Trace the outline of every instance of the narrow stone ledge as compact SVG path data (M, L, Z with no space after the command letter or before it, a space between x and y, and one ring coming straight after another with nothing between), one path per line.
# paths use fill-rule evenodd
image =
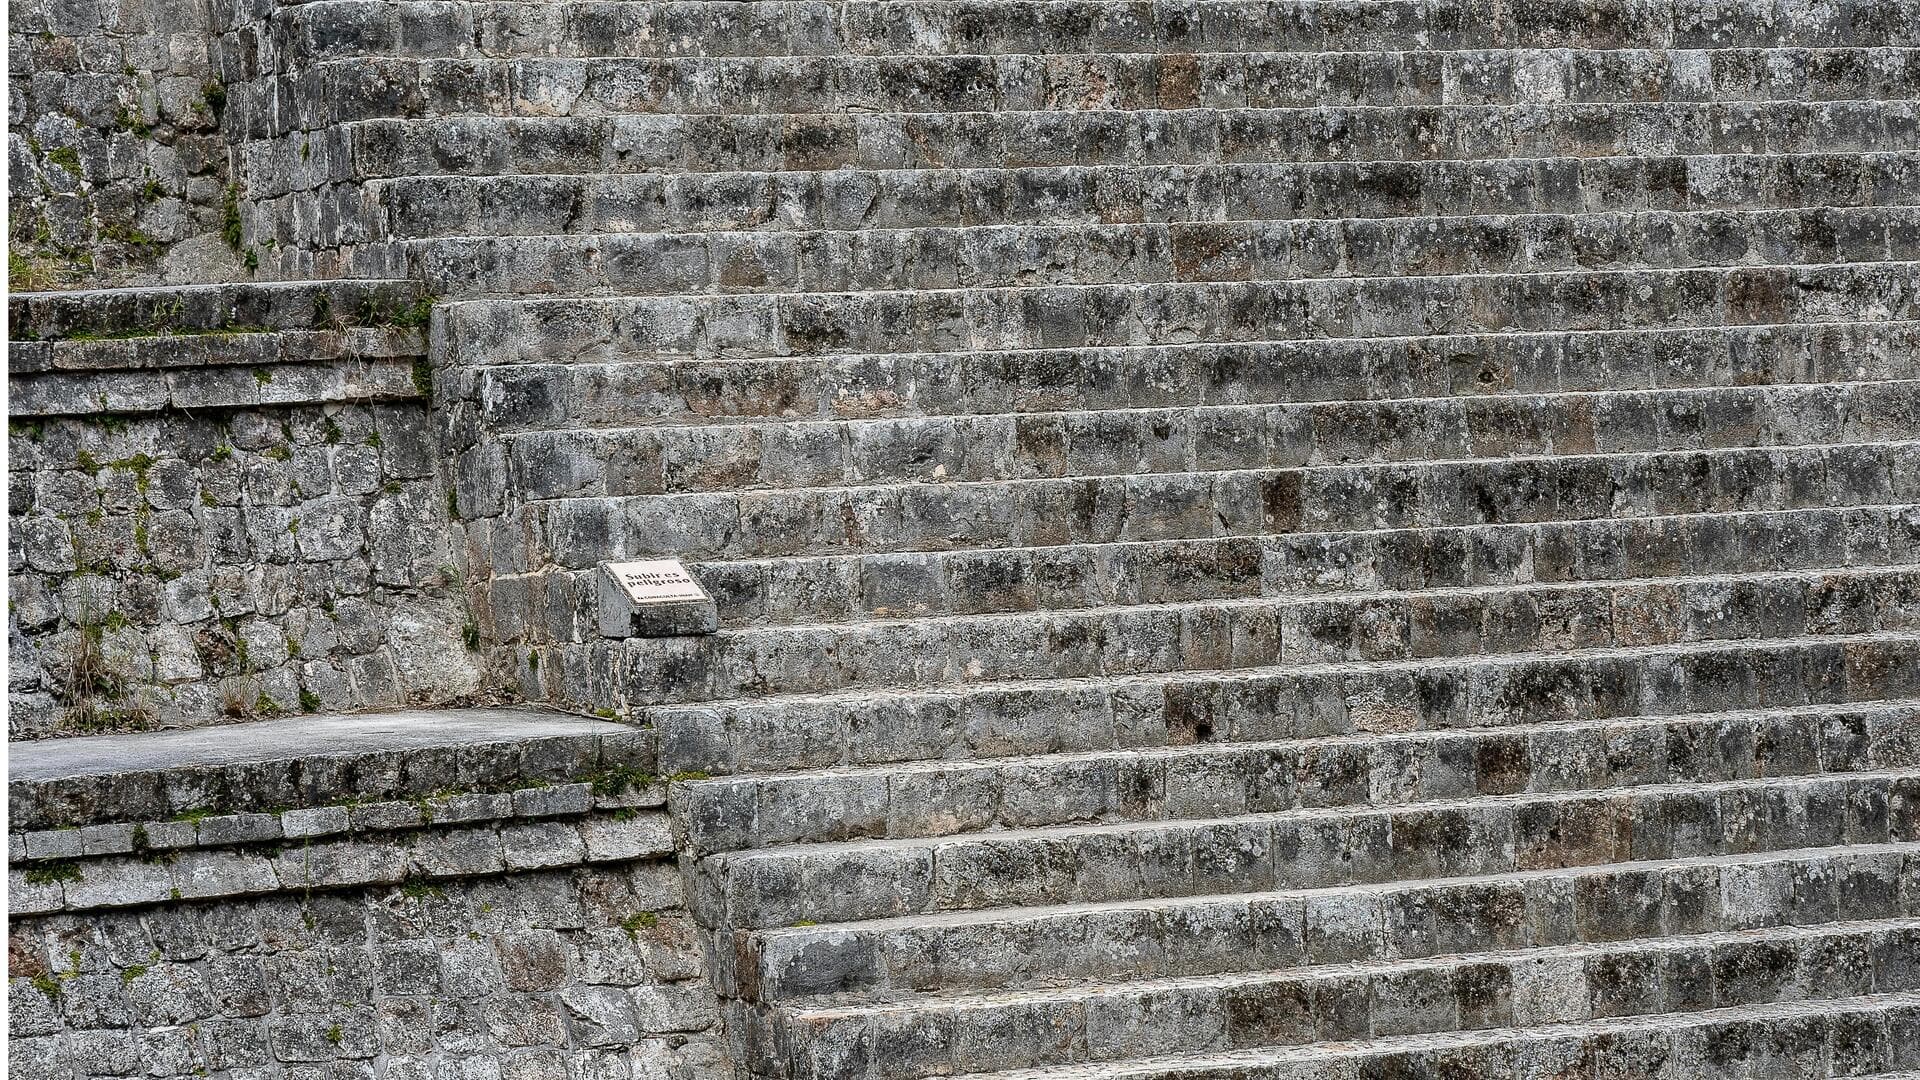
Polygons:
M29 341L214 333L242 328L262 330L325 330L339 322L369 326L394 325L399 320L418 322L411 309L422 300L418 283L398 280L344 279L324 281L246 282L224 284L13 293L9 298L9 329L15 335Z
M632 795L595 797L591 782L516 789L511 792L450 793L409 801L397 800L357 805L342 804L289 810L282 813L246 813L139 823L126 822L14 834L24 842L12 862L50 862L97 855L132 854L306 840L352 833L405 831L465 824L493 823L514 818L582 817L597 809L626 813L638 808L657 809L665 805L664 784L649 783L652 799L636 799Z
M9 913L20 916L298 891L389 885L669 858L675 851L665 811L618 812L573 819L501 820L480 825L423 828L399 833L334 837L227 848L206 848L30 863L9 869Z
M56 373L12 377L9 392L9 412L20 417L156 412L170 409L202 410L404 400L423 396L410 359L373 361L341 360L255 368L209 367L162 371Z
M112 851L120 843L151 850L266 842L360 829L403 829L462 820L546 816L664 805L664 789L654 778L653 732L607 721L529 709L461 709L299 717L241 725L12 744L9 784L11 827L20 843L9 851L30 860L62 859ZM84 833L83 827L125 823L126 831ZM289 812L324 811L295 817L289 832ZM134 824L145 832L136 844Z
M379 327L348 327L343 329L258 331L224 333L162 334L142 337L8 342L8 371L15 376L60 372L141 371L152 369L275 365L349 359L364 361L424 357L429 350L420 330Z

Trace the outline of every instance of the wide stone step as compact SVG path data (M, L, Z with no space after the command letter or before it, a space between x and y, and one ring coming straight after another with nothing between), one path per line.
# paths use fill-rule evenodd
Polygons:
M1920 896L1904 883L1920 865L1920 846L1890 843L1520 872L1495 876L1119 903L1002 909L738 933L731 991L746 1001L907 1000L920 993L1044 989L1105 980L1185 977L1500 949L1528 948L1851 920L1908 917L1920 913Z
M1781 1001L1809 1002L1920 989L1920 919L1902 919L1676 936L1657 939L1307 967L1286 971L918 1000L894 1006L784 1009L777 1018L792 1076L906 1078L951 1074L981 1067L1034 1067L1122 1060L1142 1054L1195 1053L1585 1021L1602 1017L1673 1015Z
M1908 506L1859 506L1843 509L1758 513L1704 514L1644 519L1335 534L1296 534L1263 542L1262 594L1284 595L1330 591L1436 588L1549 581L1741 573L1770 569L1810 569L1843 555L1846 565L1863 566L1905 561L1920 539L1920 521Z
M1381 805L1499 794L1804 775L1920 765L1920 703L1899 701L1872 705L1815 706L1780 711L1581 721L1573 723L1191 746L724 777L675 786L674 813L687 849L698 854L809 842L930 837L998 829L1030 829L1087 822L1164 821L1364 803Z
M551 361L588 350L621 358L923 353L1436 337L1752 325L1908 322L1920 315L1920 262L1884 262L1858 265L1800 265L1496 275L1314 279L1274 282L1182 283L757 295L628 295L542 300L482 301L451 305L446 347L508 363L530 358ZM595 263L579 271L604 290L651 291L665 274L696 275L692 267ZM477 274L492 264L478 258L468 272Z
M1182 672L1099 680L1036 680L890 692L749 699L638 710L636 716L658 731L663 775L730 774L952 759L980 759L1229 741L1239 742L1708 713L1920 698L1920 636L1904 633L1761 641L1723 641L1674 646L1249 670ZM606 678L606 654L589 651L583 681Z
M1196 1055L1145 1057L1128 1061L967 1074L957 1080L1317 1080L1322 1077L1387 1075L1408 1080L1435 1080L1463 1076L1500 1080L1530 1080L1546 1070L1681 1080L1705 1076L1810 1080L1861 1075L1860 1070L1910 1061L1920 1040L1920 994L1907 993L1795 1002L1779 1002L1699 1012L1611 1018L1575 1023L1359 1040L1342 1039L1299 1046ZM1328 1001L1321 1014L1336 1032L1341 1003Z
M717 600L723 628L949 614L976 614L1373 590L1409 590L1714 575L1920 562L1920 506L1900 504L1799 511L1686 515L1659 518L1131 543L894 555L805 557L696 564L689 569ZM548 579L545 589L592 587L582 571L564 587Z
M1641 103L1651 100L1784 101L1908 100L1920 95L1920 51L1899 48L1692 50L1679 59L1666 50L1501 50L1322 53L1045 54L912 56L477 58L443 59L361 56L314 62L275 81L274 92L293 105L302 129L375 118L470 115L799 115L851 113L1111 112L1147 109L1290 109Z
M1869 569L1411 593L1372 592L1299 599L1212 600L1195 603L734 630L692 639L629 638L618 654L625 701L637 707L774 695L841 693L857 689L926 688L1015 681L1126 677L1151 674L1494 656L1554 649L1581 650L1920 630L1920 566Z
M521 432L503 438L510 485L522 500L604 495L621 496L869 484L1072 477L1593 453L1644 453L1709 448L1827 445L1920 438L1920 380L1802 386L1677 389L1602 394L1493 396L1304 404L1202 406L1189 409L1133 409L843 421L748 420L725 424Z
M1104 902L1500 874L1516 871L1855 844L1907 843L1920 838L1920 769L1894 769L1831 777L1766 779L1472 798L1377 807L1365 805L1141 824L1091 825L969 834L955 837L804 844L709 855L693 869L695 911L707 924L749 929L1017 906Z
M299 133L249 145L245 176L262 199L283 192L288 178L310 177L316 186L341 167L364 179L441 174L708 172L1183 165L1271 162L1397 162L1653 155L1870 153L1920 150L1912 102L1861 100L1842 102L1702 102L1393 108L1217 109L940 114L920 113L675 116L502 117L476 116L352 121L312 135Z
M383 265L400 258L437 292L462 296L547 292L556 287L637 295L846 293L1212 282L1317 282L1336 279L1688 270L1803 264L1908 264L1920 258L1920 208L1908 205L1773 211L1346 220L1341 222L1229 222L1158 225L1021 226L782 233L619 232L576 236L456 236L397 242L390 253L373 246L357 256Z
M688 569L716 600L720 627L729 629L945 615L970 615L1388 589L1407 590L1752 573L1920 563L1920 506L1897 504L1797 511L1711 514L1505 526L1497 525L943 552L782 558L694 564ZM495 607L548 613L564 621L518 625L496 617L491 628L496 640L574 640L597 634L598 570L510 573L497 571L475 589Z
M691 560L1027 547L1322 532L1639 517L1705 512L1790 510L1920 501L1920 444L1885 441L1859 444L1326 466L1286 469L1158 473L1103 477L801 488L760 491L545 500L519 512L539 562L584 570L608 558L675 557ZM461 504L468 516L485 516L504 480L469 472L461 477Z
M791 230L1285 220L1598 212L1628 206L1658 211L1731 211L1912 203L1920 193L1920 158L1910 153L1578 157L1529 160L1080 167L799 172L398 177L365 185L374 239L448 235L695 230L787 231Z
M1769 0L1655 5L1607 9L1603 18L1574 0L1495 6L1458 2L1267 3L1262 0L1204 0L1161 11L1120 0L968 0L891 0L877 3L770 0L749 3L684 1L650 4L610 4L577 0L490 0L480 3L439 0L325 0L293 6L281 13L290 48L307 59L399 52L417 56L617 55L622 56L777 56L1228 52L1520 48L1583 49L1632 47L1706 49L1920 44L1920 17L1906 3L1842 3L1817 9L1783 8Z
M1920 375L1920 325L1904 322L1851 322L1362 339L732 359L726 331L709 323L685 344L702 359L618 359L630 330L612 303L541 301L532 306L551 320L535 327L506 301L454 304L447 321L450 337L473 349L484 343L501 351L494 363L472 363L439 372L450 407L496 431L627 426L646 416L660 423L703 423L730 416L815 420L1378 400L1900 380Z

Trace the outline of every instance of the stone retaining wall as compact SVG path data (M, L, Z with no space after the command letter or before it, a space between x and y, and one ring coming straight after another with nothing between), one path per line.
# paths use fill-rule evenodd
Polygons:
M227 142L219 129L226 89L213 50L211 0L81 0L74 2L21 1L10 4L9 52L12 59L9 158L10 283L14 289L215 281L243 274L247 254L226 234L232 206Z
M418 327L375 323L352 287L322 304L291 287L275 287L263 304L235 298L222 306L191 290L173 295L183 324L161 331L93 302L89 323L42 304L15 311L16 332L37 325L42 339L17 342L10 357L11 624L10 735L17 739L473 698L482 691L446 481L425 391L424 336ZM221 329L237 314L271 324ZM73 306L87 310L89 294L75 294Z
M649 737L611 724L543 719L536 713L485 713L502 733L455 731L433 746L361 751L351 717L312 724L301 735L347 728L341 743L299 758L165 767L52 779L15 779L9 791L17 830L10 835L11 1075L24 1078L124 1075L323 1077L691 1077L718 1061L714 996L705 978L699 937L686 909ZM251 808L292 791L297 805L272 811ZM412 718L422 731L444 726L433 714Z

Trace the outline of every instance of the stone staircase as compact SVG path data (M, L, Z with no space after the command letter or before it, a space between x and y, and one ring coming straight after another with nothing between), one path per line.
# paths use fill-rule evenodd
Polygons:
M310 103L300 155L354 178L262 198L260 219L334 222L340 263L365 276L417 277L442 298L433 345L486 638L530 694L615 708L652 724L738 1067L754 1077L808 1078L1893 1077L1920 1060L1920 48L1920 6L1911 2L1360 0L403 3L327 0L283 9L289 92ZM603 558L683 557L719 602L718 634L607 640L594 628L592 575Z

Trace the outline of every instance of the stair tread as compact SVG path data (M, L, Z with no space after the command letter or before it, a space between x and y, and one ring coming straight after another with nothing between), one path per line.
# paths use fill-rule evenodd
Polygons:
M968 684L902 688L866 688L820 693L798 693L705 701L684 706L664 704L642 708L641 713L671 712L681 709L782 708L797 704L819 704L867 700L875 698L930 697L948 698L1055 687L1082 687L1100 684L1158 684L1186 678L1219 681L1253 680L1283 672L1291 676L1332 673L1375 673L1398 669L1510 666L1533 662L1601 657L1659 657L1708 652L1732 652L1750 646L1753 642L1716 640L1662 645L1622 646L1581 649L1502 653L1484 657L1473 656L1407 660L1356 661L1213 670L1187 669L1146 674L986 681ZM1885 644L1920 647L1920 636L1905 631L1881 631L1871 633L1762 639L1759 644L1770 646L1808 645L1840 648L1851 645Z
M1838 998L1755 1004L1694 1012L1628 1016L1533 1026L1382 1037L1288 1047L1193 1054L982 1073L955 1074L954 1080L1121 1080L1128 1077L1200 1080L1216 1069L1222 1080L1260 1075L1249 1071L1262 1067L1360 1057L1379 1052L1429 1052L1512 1043L1545 1043L1579 1037L1615 1036L1638 1031L1676 1030L1740 1022L1784 1021L1850 1012L1869 1012L1920 1007L1920 991Z
M777 488L671 492L609 496L560 496L538 501L545 503L694 499L772 495L799 497L814 493L887 490L944 490L1071 482L1077 480L1115 480L1148 481L1177 477L1207 478L1215 476L1447 467L1508 467L1547 462L1578 462L1609 459L1640 459L1698 455L1743 454L1776 450L1811 451L1858 448L1890 451L1920 446L1920 440L1862 439L1858 441L1761 446L1702 447L1665 450L1516 455L1496 458L1456 457L1384 462L1343 462L1257 468L1189 469L1148 472L939 481L909 480L874 483L850 482Z
M610 131L617 125L630 130L667 123L682 129L725 118L759 124L774 118L803 118L833 130L853 123L917 126L939 122L1073 125L1122 119L1126 122L1201 115L1192 110L1130 110L1109 112L891 113L862 113L855 119L838 113L742 114L733 117L646 115L565 117L475 115L425 118L384 117L339 121L335 126L352 144L362 146L372 155L361 164L361 176L403 175L416 171L397 162L420 149L378 144L387 140L381 135L430 134L436 130L459 130L460 152L450 156L432 154L441 161L473 158L474 125L492 123L508 130L492 139L508 160L541 161L540 130L562 135L562 154L578 166L582 152L593 144L596 125ZM1534 118L1544 115L1577 116L1582 109L1615 114L1611 119L1671 120L1673 113L1688 111L1701 116L1744 116L1763 108L1800 111L1813 121L1840 112L1873 114L1898 108L1904 117L1906 102L1856 99L1820 102L1642 103L1553 106L1401 106L1401 111L1428 112L1497 111ZM743 147L734 152L761 156L689 155L689 148L668 137L653 154L614 157L602 149L590 151L604 164L630 164L636 172L665 166L683 172L732 171L779 162L803 167L786 171L814 171L807 160L789 161L785 152L773 147L759 151ZM1367 110L1336 107L1321 109L1231 109L1202 111L1210 132L1222 118L1249 125L1258 120L1289 129L1298 137L1316 129L1311 121L1349 112L1366 116ZM976 164L1044 163L1046 159L1079 154L1070 138L1055 145L1021 142L1019 151L995 147L991 157L953 159L938 163L964 167ZM1543 156L1536 148L1543 140L1551 144L1556 157L1580 156L1574 151L1618 153L1626 129L1622 125L1609 147L1594 146L1592 135L1583 133L1577 146L1554 136L1549 125L1528 144L1507 140L1505 156L1532 158ZM1366 146L1365 140L1320 149L1336 156L1293 159L1391 162L1448 158L1442 148L1421 146L1415 155L1400 147L1355 151L1353 145ZM1876 131L1872 141L1835 142L1823 123L1820 130L1801 133L1802 142L1777 147L1792 152L1910 149ZM1471 138L1446 149L1458 155L1454 160L1489 160ZM1170 148L1163 153L1219 160L1220 150L1183 151ZM909 158L888 152L890 167L925 168ZM1673 149L1684 153L1704 144L1682 139ZM491 159L483 167L493 172L514 171ZM1409 125L1393 125L1393 139L1403 138ZM1370 112L1383 117L1392 107L1373 107ZM861 163L835 158L829 167Z
M1621 798L1643 800L1669 795L1785 788L1789 789L1878 780L1920 780L1920 766L1801 776L1750 778L1709 783L1673 782L1618 788L1503 794L1478 794L1467 798L1441 799L1386 805L1363 804L1303 808L1218 818L1194 818L1166 821L1091 823L983 831L935 837L880 838L797 843L711 854L704 861L728 864L791 858L816 859L854 851L927 851L967 844L998 844L1232 826L1239 824L1354 817L1382 813L1401 816L1490 805L1534 803L1567 803Z
M1172 746L1123 748L973 759L922 760L876 765L845 765L780 772L747 772L682 781L688 790L749 784L821 782L954 771L1021 770L1109 760L1177 759L1300 748L1323 748L1454 741L1491 736L1523 737L1539 733L1593 728L1606 730L1782 717L1817 717L1836 713L1855 714L1895 713L1920 709L1920 697L1853 703L1829 703L1765 709L1741 709L1722 712L1622 717L1597 720L1325 736L1288 739L1211 742Z
M935 927L989 926L1025 921L1036 922L1063 917L1142 911L1169 912L1212 904L1236 904L1291 897L1340 897L1442 888L1449 889L1513 882L1573 878L1604 870L1634 872L1707 866L1747 866L1835 857L1871 858L1878 855L1905 854L1920 856L1920 841L1779 849L1667 859L1624 860L1612 863L1449 877L1413 878L1329 886L1095 902L1077 902L1041 905L1013 904L999 907L934 911L900 916L796 926L754 928L747 932L757 938L795 938Z
M1363 398L1325 398L1305 400L1210 402L1176 405L1038 407L1024 411L988 407L969 413L831 417L819 416L715 415L694 420L637 415L614 423L588 425L560 430L542 426L496 425L503 441L574 440L591 442L631 433L691 435L706 429L727 431L748 428L868 430L920 426L948 426L1012 417L1028 420L1083 418L1139 419L1267 410L1312 413L1323 410L1360 407L1379 412L1401 408L1434 407L1471 411L1509 409L1519 405L1590 404L1617 400L1652 399L1662 406L1720 397L1755 398L1841 395L1854 390L1889 390L1913 388L1920 404L1920 367L1915 376L1788 383L1581 390L1506 390L1479 394L1415 395Z
M1574 961L1619 952L1665 952L1691 948L1869 934L1878 931L1920 931L1920 916L1898 916L1885 918L1840 920L1811 924L1688 933L1604 941L1578 941L1549 945L1306 965L1281 969L1228 972L1206 975L1100 980L1066 986L982 992L973 990L918 992L903 1000L780 1003L781 1012L802 1024L857 1017L921 1012L937 1009L955 1010L1124 995L1146 996L1189 989L1243 987L1278 981L1313 981L1358 974L1456 968L1494 960L1520 961L1532 956Z
M1133 613L1307 607L1338 604L1368 604L1382 601L1461 598L1619 590L1639 586L1673 587L1730 585L1805 580L1904 578L1920 573L1920 562L1876 565L1825 567L1733 573L1624 578L1590 581L1452 586L1421 589L1359 589L1299 595L1234 596L1186 600L1107 604L1068 609L1040 608L1031 610L898 616L894 615L826 622L724 627L713 635L714 641L760 635L823 634L942 624L988 624L1060 617L1079 619L1121 613ZM1424 659L1466 659L1477 654L1492 657L1514 654L1487 652Z

